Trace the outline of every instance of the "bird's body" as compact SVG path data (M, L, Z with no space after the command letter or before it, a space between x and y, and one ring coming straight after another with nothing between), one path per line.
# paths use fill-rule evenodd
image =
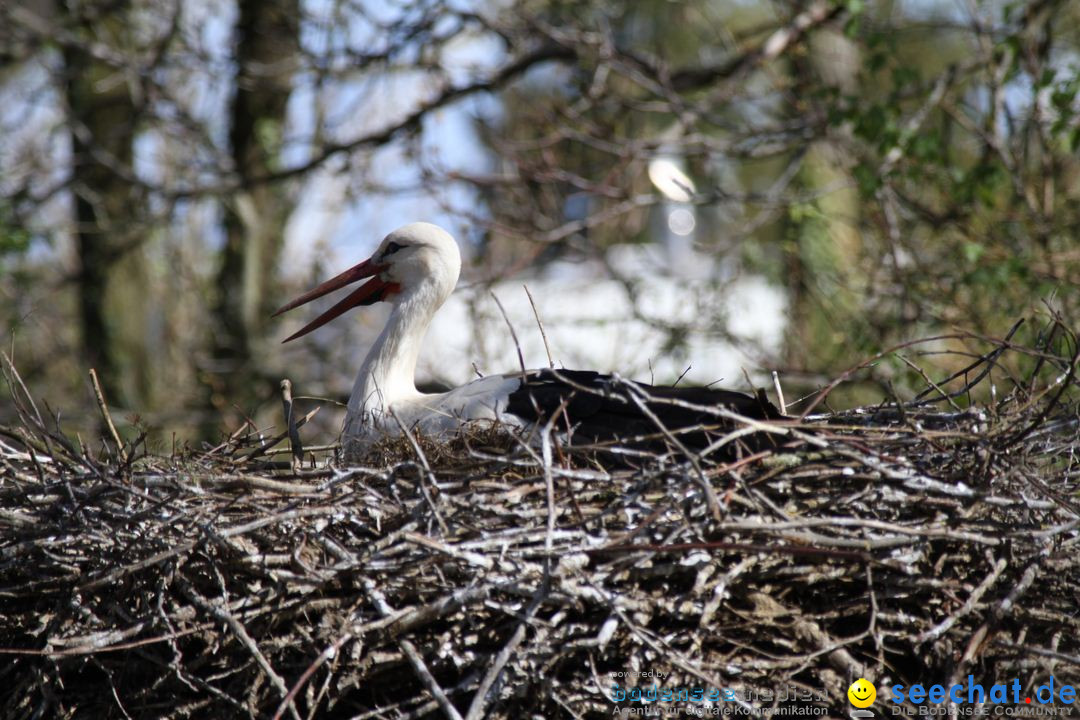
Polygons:
M427 223L413 223L388 234L372 258L319 286L279 310L278 314L363 278L372 279L288 339L308 333L355 306L385 301L393 304L389 320L362 363L349 401L344 433L347 446L362 446L407 428L428 436L448 436L470 423L495 422L521 429L551 422L558 432L592 441L640 438L671 440L701 449L716 435L703 427L731 426L730 420L720 420L714 408L721 407L750 418L775 419L782 417L765 399L729 391L690 387L655 387L589 371L563 370L538 370L486 376L442 394L424 394L416 389L414 376L421 343L433 316L454 289L460 270L460 255L455 241L445 230Z
M368 396L353 393L350 400L344 434L350 438L372 439L399 434L402 426L417 430L425 436L444 437L459 431L466 422L494 421L519 427L523 424L519 416L507 413L510 395L522 385L519 377L491 374L443 393L416 393L396 398L392 404L386 404ZM357 399L368 397L366 403Z

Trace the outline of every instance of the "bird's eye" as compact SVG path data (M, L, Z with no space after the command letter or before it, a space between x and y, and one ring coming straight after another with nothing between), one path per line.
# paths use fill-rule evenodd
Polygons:
M390 242L387 246L383 254L385 256L392 254L398 251L404 247L404 246L396 242Z

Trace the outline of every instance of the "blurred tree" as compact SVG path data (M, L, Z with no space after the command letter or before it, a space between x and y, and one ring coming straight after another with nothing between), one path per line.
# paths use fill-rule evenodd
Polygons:
M787 365L797 368L808 356L807 347L820 354L810 362L825 365L850 357L850 342L865 337L865 302L870 288L863 263L866 256L860 225L861 202L849 172L852 164L843 128L819 135L809 146L793 186L804 190L811 201L793 205L786 218L790 235L785 241L785 269L792 306L791 338L787 347ZM811 38L804 53L794 53L790 65L792 96L800 99L789 109L794 118L816 104L812 112L819 116L829 110L813 99L858 93L858 75L862 60L859 45L837 28L824 28Z
M229 141L233 168L239 180L239 188L225 199L225 242L217 275L212 357L214 361L206 374L211 406L221 411L235 404L248 411L254 399L268 395L254 380L261 375L262 364L254 361L254 349L264 334L267 318L277 300L270 291L275 288L284 227L293 206L284 184L266 181L280 168L288 102L298 68L300 9L298 0L240 0L235 31L236 83L230 110Z
M149 372L153 362L145 341L147 304L137 300L147 292L146 269L140 246L144 239L135 218L144 201L133 178L133 145L139 113L132 95L133 84L128 69L103 57L109 51L121 56L130 43L132 7L127 1L104 4L73 2L59 13L56 29L70 34L71 41L62 43L67 121L72 147L71 182L74 198L74 236L79 266L77 278L81 336L87 365L96 369L104 390L113 401L131 407L147 402L150 392ZM91 41L106 50L91 51Z
M611 246L660 238L671 228L672 202L693 210L698 253L729 256L724 272L759 271L790 292L794 322L784 359L761 358L807 388L884 346L958 325L998 335L1045 300L1074 318L1080 311L1080 255L1075 238L1080 219L1080 4L1059 0L896 3L841 0L760 3L581 0L513 0L503 3L206 0L37 2L0 4L0 251L18 260L20 283L0 276L1 318L15 318L33 379L42 387L78 388L88 364L97 366L111 399L151 414L203 412L201 423L181 414L177 426L218 426L224 408L257 409L284 367L313 394L347 392L353 368L339 367L356 335L326 333L302 350L264 351L286 226L309 244L335 239L339 226L371 235L410 219L460 220L480 244L480 277L495 277L562 256L604 260ZM691 323L722 327L724 294L703 297ZM660 163L684 172L692 184L673 194L649 174ZM903 387L906 367L890 361L875 366L870 381ZM666 327L674 350L690 328L675 320ZM640 287L633 277L618 277L631 295ZM57 266L71 268L71 283L54 277ZM729 279L717 271L712 292Z
M1067 2L924 4L841 2L775 3L748 7L732 2L615 4L598 1L587 3L539 3L525 24L544 40L574 49L575 66L515 89L505 118L486 132L508 175L522 180L488 185L498 225L515 235L567 240L586 253L614 242L649 240L656 235L644 216L665 208L647 196L646 170L657 156L684 158L699 189L693 200L701 220L715 229L696 234L699 249L713 254L739 242L747 261L786 282L793 305L786 361L788 378L806 377L811 383L894 343L957 325L1000 334L1045 298L1071 315L1080 312L1080 265L1075 240L1080 190L1075 142L1079 135L1076 55L1080 42L1080 6ZM590 208L584 218L565 214L570 197ZM904 367L881 364L876 380L887 381ZM878 386L856 399L881 397Z

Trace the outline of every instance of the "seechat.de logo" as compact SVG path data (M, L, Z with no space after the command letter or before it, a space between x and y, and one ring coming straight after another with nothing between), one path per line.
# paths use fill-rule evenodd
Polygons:
M867 708L876 700L876 689L874 685L864 678L859 678L849 686L847 693L848 698L851 704L857 708Z

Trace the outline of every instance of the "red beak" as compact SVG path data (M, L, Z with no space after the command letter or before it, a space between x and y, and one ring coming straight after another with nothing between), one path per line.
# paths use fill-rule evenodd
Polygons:
M398 283L388 282L376 275L388 266L374 263L368 259L310 290L277 310L273 315L276 316L364 278L375 276L373 279L362 285L325 312L282 342L287 342L303 336L333 320L351 308L376 303L400 291Z

